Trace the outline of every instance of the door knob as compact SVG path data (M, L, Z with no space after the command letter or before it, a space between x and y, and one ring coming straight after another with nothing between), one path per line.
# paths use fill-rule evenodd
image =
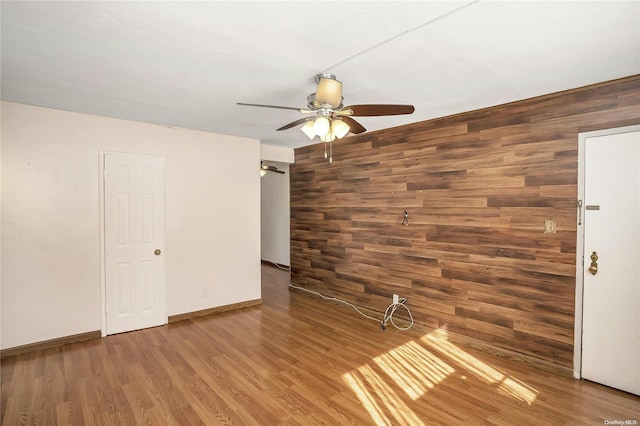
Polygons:
M598 270L597 259L598 261L598 256L596 252L594 251L590 257L591 259L591 263L589 269L588 267L589 272L593 275L596 275Z
M161 254L161 250L160 249L156 249L154 252L155 255L159 255Z

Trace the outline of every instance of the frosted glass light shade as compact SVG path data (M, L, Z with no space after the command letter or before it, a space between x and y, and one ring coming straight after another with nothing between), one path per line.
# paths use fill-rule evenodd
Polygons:
M263 177L265 176L266 172L266 170L265 169L261 169L260 172L260 176Z
M334 119L331 124L331 130L335 137L339 139L347 135L350 129L348 125L344 121L336 119Z
M320 140L323 142L332 142L336 137L332 131L330 131L323 136L320 136Z
M323 104L329 104L333 108L337 108L341 104L342 98L342 86L341 82L331 78L320 78L316 94L316 101Z
M316 136L316 132L314 130L314 121L308 121L306 124L301 127L302 132L311 140Z
M315 121L313 127L313 129L316 135L321 136L321 137L325 135L329 132L330 128L330 124L329 120L325 117L323 116L319 116Z

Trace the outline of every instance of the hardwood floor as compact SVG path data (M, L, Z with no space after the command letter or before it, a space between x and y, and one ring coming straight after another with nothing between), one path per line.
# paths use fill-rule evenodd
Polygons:
M2 360L1 395L2 425L40 424L44 425L137 424L168 425L317 425L357 424L362 425L434 425L443 424L539 425L543 424L602 425L607 421L640 421L640 398L590 382L569 379L520 363L492 356L437 337L445 331L380 329L380 325L359 315L352 309L288 287L288 272L264 265L263 270L263 305L168 325L20 355Z

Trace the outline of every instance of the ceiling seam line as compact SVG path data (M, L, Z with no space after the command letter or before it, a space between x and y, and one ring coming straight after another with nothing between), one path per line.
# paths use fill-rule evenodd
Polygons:
M464 9L482 0L474 0L457 8L436 17L415 27L411 28L382 41L343 60L336 63L322 71L321 73L326 73L335 68L351 60L368 52L392 41L402 36L436 22Z

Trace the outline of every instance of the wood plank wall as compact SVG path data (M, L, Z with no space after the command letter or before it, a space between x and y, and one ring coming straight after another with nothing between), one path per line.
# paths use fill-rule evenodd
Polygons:
M382 311L389 305L393 292L407 298L416 322L427 327L441 327L498 348L516 352L564 367L572 367L574 320L577 205L577 133L640 123L640 75L485 109L356 136L334 143L333 164L326 162L322 144L295 149L295 164L290 167L291 201L291 259L292 283L342 298L363 307ZM554 219L558 225L556 234L545 234L544 219ZM401 226L404 209L409 213L409 226Z

